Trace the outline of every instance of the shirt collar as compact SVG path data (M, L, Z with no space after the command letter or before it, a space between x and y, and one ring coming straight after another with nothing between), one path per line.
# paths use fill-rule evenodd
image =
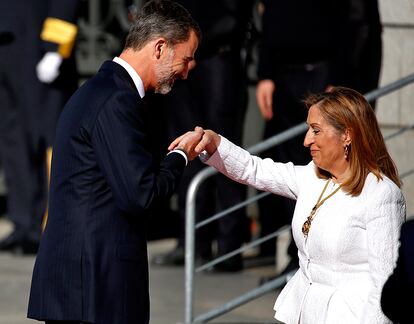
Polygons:
M112 60L125 68L125 69L131 77L136 87L141 98L145 97L145 91L144 86L142 80L138 74L132 66L124 60L118 57L116 57Z

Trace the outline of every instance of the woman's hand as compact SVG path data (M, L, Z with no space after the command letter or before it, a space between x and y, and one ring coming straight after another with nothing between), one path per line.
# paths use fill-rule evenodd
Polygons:
M209 155L213 155L216 151L220 143L221 139L221 138L218 134L211 130L205 130L202 138L200 142L196 147L195 150L199 152L200 154L204 149Z

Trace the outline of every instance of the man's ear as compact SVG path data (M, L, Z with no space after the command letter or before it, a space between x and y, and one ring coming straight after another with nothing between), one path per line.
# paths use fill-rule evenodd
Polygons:
M161 37L157 39L156 39L154 43L154 54L157 59L161 59L160 58L166 50L167 46L168 46L166 41L165 38Z

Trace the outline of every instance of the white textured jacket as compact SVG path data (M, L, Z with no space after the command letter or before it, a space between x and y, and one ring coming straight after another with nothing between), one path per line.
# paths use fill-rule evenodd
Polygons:
M373 174L368 175L362 193L357 197L352 197L341 190L325 201L317 211L307 238L303 235L301 228L322 191L327 180L317 178L313 161L305 166L295 166L291 163L277 163L269 159L261 159L256 157L222 137L219 148L211 157L206 154L199 156L202 160L232 179L241 183L250 185L258 189L297 200L292 222L293 235L298 249L300 268L287 284L278 297L274 306L276 319L289 324L341 324L361 323L366 324L391 323L383 314L380 307L380 294L384 283L392 271L397 258L399 231L406 212L405 201L401 191L390 179L384 176L379 182ZM334 183L325 192L324 197L334 190Z

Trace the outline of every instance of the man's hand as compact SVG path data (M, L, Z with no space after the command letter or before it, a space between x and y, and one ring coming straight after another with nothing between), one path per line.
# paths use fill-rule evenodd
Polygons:
M47 52L39 62L36 67L36 73L39 80L44 83L51 83L59 76L60 70L59 70L63 60L62 56L56 52Z
M265 120L269 120L273 118L273 96L275 89L275 84L271 79L267 79L259 82L256 89L256 97L258 105L262 115Z
M213 155L220 143L221 139L218 134L211 130L204 130L200 127L196 127L194 131L190 131L179 137L172 142L168 148L170 150L177 149L181 149L185 151L189 157L190 160L194 159L197 156L203 151L206 150L209 155ZM202 138L198 137L201 131ZM190 150L187 149L190 148Z
M197 157L200 152L195 150L203 136L204 132L203 128L196 126L194 131L190 131L181 136L176 139L169 145L168 150L172 150L177 149L184 151L187 155L187 156L190 161Z

